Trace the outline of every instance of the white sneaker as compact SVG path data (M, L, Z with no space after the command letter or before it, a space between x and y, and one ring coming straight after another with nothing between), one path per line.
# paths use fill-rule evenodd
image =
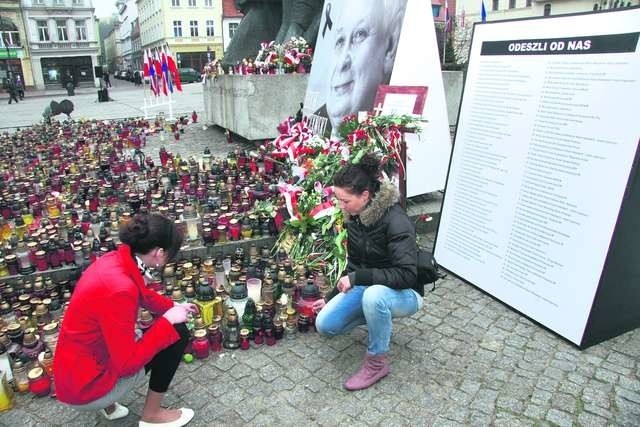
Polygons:
M129 413L128 408L116 402L114 403L116 409L108 415L104 408L98 411L105 419L110 420L115 420L120 419L126 417Z
M187 408L180 408L179 410L181 414L179 418L173 421L164 423L154 423L142 421L139 421L139 427L181 427L189 423L194 416L194 410Z

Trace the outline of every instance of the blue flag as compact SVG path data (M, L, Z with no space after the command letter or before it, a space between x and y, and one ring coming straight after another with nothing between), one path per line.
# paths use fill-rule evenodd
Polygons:
M487 15L484 3L484 1L482 0L481 7L481 18L482 22L486 22Z

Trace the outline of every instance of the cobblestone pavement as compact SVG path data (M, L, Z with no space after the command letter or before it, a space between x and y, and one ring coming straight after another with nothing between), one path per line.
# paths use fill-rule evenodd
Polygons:
M328 339L313 333L299 334L294 339L280 341L274 346L215 353L205 360L181 365L165 400L166 405L192 407L197 413L191 425L297 425L436 425L491 425L514 426L560 425L604 426L609 425L636 426L640 424L640 328L582 351L464 282L450 276L425 296L423 309L411 317L395 321L390 355L392 373L370 389L349 393L342 388L343 380L358 368L366 348L366 329L360 328L345 336ZM94 413L79 413L49 398L18 396L14 410L0 414L0 426L36 425L99 426L137 425L147 386L142 383L125 402L132 411L124 420L109 423ZM229 147L220 131L213 129L203 131L194 125L179 143L171 143L169 150L199 153L208 145L215 152L226 152ZM149 154L157 154L160 141L152 140L146 149ZM433 240L433 233L421 237L428 244Z

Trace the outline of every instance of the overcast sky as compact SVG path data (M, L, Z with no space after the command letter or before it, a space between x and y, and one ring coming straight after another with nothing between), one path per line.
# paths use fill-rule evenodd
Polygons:
M108 17L117 12L115 5L115 0L94 0L93 3L95 10L95 16L99 17Z

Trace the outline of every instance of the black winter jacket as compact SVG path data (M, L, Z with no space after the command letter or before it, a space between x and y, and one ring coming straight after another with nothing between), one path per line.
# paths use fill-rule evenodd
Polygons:
M424 295L424 286L417 283L417 247L415 230L413 224L398 203L400 193L392 183L382 183L380 189L359 216L351 216L345 213L345 223L348 233L347 254L347 268L343 275L348 274L352 285L368 286L378 284L394 289L405 289L410 288L416 290L420 295ZM337 294L338 290L334 288L327 297L327 301Z

